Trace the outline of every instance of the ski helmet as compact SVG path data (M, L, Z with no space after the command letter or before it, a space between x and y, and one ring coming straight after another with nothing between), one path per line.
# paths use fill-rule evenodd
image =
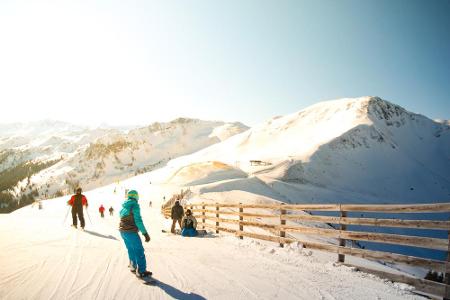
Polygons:
M131 190L127 192L128 199L130 199L139 200L139 196L137 191L135 190Z

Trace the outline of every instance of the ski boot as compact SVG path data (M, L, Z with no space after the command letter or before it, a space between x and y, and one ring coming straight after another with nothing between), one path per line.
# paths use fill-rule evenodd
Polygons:
M136 273L136 270L137 268L131 264L129 264L128 267L131 273Z

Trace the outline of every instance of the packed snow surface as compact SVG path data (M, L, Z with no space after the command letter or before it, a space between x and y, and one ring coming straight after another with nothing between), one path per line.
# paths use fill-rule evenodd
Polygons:
M165 175L163 169L85 193L89 201L88 215L85 212L86 230L82 231L70 227L71 217L66 204L68 197L42 201L43 209L28 206L7 215L0 215L0 299L309 299L422 299L411 292L412 287L402 284L392 283L369 274L358 272L349 267L334 265L335 255L318 251L305 250L295 245L279 249L276 244L262 243L248 239L240 240L229 235L210 234L202 238L189 238L163 233L162 229L169 229L170 221L164 219L160 212L163 197L179 191L179 186L158 183ZM152 241L144 244L148 266L158 281L156 285L145 285L127 270L128 260L124 244L117 229L119 221L117 217L126 187L139 190L142 216ZM102 219L97 211L101 203L108 209L111 205L115 210L114 217L108 214Z

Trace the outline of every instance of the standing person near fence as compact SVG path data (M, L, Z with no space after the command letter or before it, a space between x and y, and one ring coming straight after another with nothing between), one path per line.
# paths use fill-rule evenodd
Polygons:
M172 221L171 232L174 233L175 233L175 228L177 221L181 229L182 228L182 224L181 221L184 215L184 210L179 201L177 200L171 210L171 215Z
M82 194L82 190L80 187L76 189L76 194L72 196L70 200L68 201L68 205L72 206L72 211L73 227L77 228L77 215L80 222L81 227L83 230L85 226L85 222L83 212L83 206L88 207L88 203L87 198Z

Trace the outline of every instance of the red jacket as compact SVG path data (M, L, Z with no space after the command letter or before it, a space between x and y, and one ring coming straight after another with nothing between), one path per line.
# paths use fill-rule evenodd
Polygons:
M104 212L105 209L102 205L99 209L100 214L101 213Z
M87 199L84 195L80 195L82 196L81 203L83 206L87 206L88 205L87 200ZM68 204L72 206L74 205L75 197L77 195L73 195L69 201L68 200Z

